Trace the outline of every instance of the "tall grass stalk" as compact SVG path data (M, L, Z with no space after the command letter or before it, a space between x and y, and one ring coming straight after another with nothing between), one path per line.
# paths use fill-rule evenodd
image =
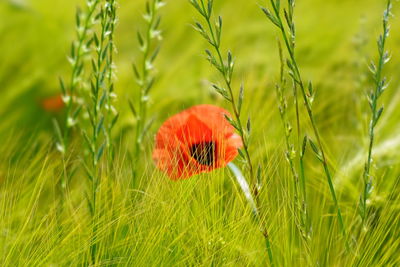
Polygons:
M113 72L113 54L115 49L113 39L116 21L116 0L103 0L99 6L95 19L100 24L98 31L94 31L92 36L93 50L91 63L92 69L92 74L90 78L90 89L86 98L85 109L89 118L89 125L87 128L82 122L81 127L83 136L89 151L89 155L87 163L85 167L90 183L90 193L87 194L87 201L92 220L92 233L90 249L91 260L94 265L97 260L96 252L97 246L97 194L100 181L101 173L104 169L101 163L104 155L111 157L111 152L109 148L111 147L111 131L118 118L118 113L112 105L112 99L114 95Z
M242 106L244 94L244 85L240 86L238 97L235 97L232 84L232 77L234 69L234 61L232 53L228 51L226 58L222 56L223 52L221 50L222 16L219 16L215 23L212 22L213 0L208 0L206 5L205 0L189 0L193 7L196 9L206 22L206 28L199 22L195 22L194 29L199 32L202 36L214 49L214 53L207 49L205 52L209 61L223 77L226 88L215 84L212 85L214 89L232 105L233 117L225 116L231 125L239 132L243 145L243 150L239 150L240 156L245 160L247 168L249 172L250 179L252 186L252 191L258 210L260 206L259 201L259 177L255 177L253 164L249 151L249 142L251 127L251 122L249 117L245 127L242 121L241 116ZM264 221L260 220L261 230L265 240L270 263L272 266L274 265L273 256L270 239L267 228ZM260 215L256 213L258 219L260 219Z
M226 88L213 84L214 89L231 104L234 118L226 118L238 131L241 137L243 144L243 151L240 149L240 155L245 159L247 167L249 171L251 180L254 186L256 184L253 164L249 152L249 136L251 128L251 124L250 119L248 119L245 127L241 119L241 112L244 93L244 89L243 84L240 88L238 98L235 97L232 86L232 78L234 67L234 61L232 53L229 50L225 61L220 47L221 43L222 19L219 15L214 27L211 19L213 4L212 0L208 1L206 6L203 0L198 1L196 0L190 0L190 2L206 21L208 32L201 23L196 22L193 28L197 31L204 37L215 50L216 56L209 50L206 51L208 61L218 70L223 77ZM257 192L258 188L254 187L254 192Z
M307 143L307 139L305 138L298 152L291 140L292 136L293 128L288 118L287 112L288 110L288 103L285 95L286 87L286 80L284 74L284 70L285 66L281 44L282 43L278 42L280 63L281 61L280 76L279 83L277 83L275 87L279 106L279 112L283 126L285 137L285 142L286 148L285 153L285 157L289 165L290 171L293 178L294 198L293 206L295 211L295 222L302 236L306 238L310 235L309 220L307 211L306 192L305 186L304 167L302 164L303 158ZM296 111L296 117L299 130L299 122L298 109L296 97L296 89L294 85L294 95ZM297 156L300 160L299 165L301 176L300 180L296 164L295 162ZM300 134L298 131L298 137Z
M367 211L367 202L373 188L373 183L371 174L372 154L375 136L375 128L381 116L384 109L383 106L378 108L378 100L389 84L383 74L384 65L389 62L390 58L389 52L385 50L386 41L389 35L389 19L391 15L391 9L392 7L391 0L388 0L383 16L382 22L383 32L379 37L377 41L378 51L378 61L376 65L373 61L369 67L373 77L375 89L368 94L368 101L371 112L371 118L369 124L369 129L368 133L369 137L368 156L365 165L363 176L363 191L360 197L359 211L364 225L366 224L368 216Z
M95 12L101 0L88 0L85 11L81 11L78 7L75 17L77 40L73 41L71 45L71 50L68 59L71 65L72 71L68 86L60 77L60 85L63 101L66 107L66 114L62 126L54 119L54 123L57 141L56 146L62 155L63 163L63 173L61 187L65 188L69 178L66 156L71 136L71 130L76 125L82 106L81 97L85 79L85 59L90 53L90 47L93 41L93 39L89 36L95 23Z
M135 135L134 156L135 161L138 162L142 149L142 141L151 126L153 120L148 120L147 108L150 98L149 94L155 82L154 67L154 62L160 50L160 42L162 39L162 33L160 29L161 16L159 16L159 9L166 4L161 0L152 0L146 2L146 8L143 17L146 23L143 31L137 30L137 37L141 54L141 58L132 64L137 86L139 87L139 92L137 100L130 103L131 110L137 122Z
M114 103L117 96L114 90L114 82L115 70L114 55L117 51L114 41L115 28L118 21L116 9L117 9L117 4L116 0L107 0L106 3L105 9L107 13L108 17L103 23L108 24L101 27L108 30L105 35L108 37L107 43L108 52L107 54L106 63L108 66L107 81L107 85L105 95L106 100L105 109L107 114L106 117L105 128L106 142L108 150L108 158L111 162L114 157L114 148L112 140L112 131L119 118L119 113L116 108Z
M312 108L312 103L314 99L314 94L313 87L310 81L307 87L303 81L295 56L295 24L293 20L293 16L295 4L295 0L288 0L288 10L283 9L284 19L282 17L280 4L280 0L271 0L272 12L267 8L263 7L261 9L267 17L280 31L287 51L289 55L289 58L286 63L289 69L289 73L292 78L299 87L303 98L304 103L317 143L316 145L310 140L310 145L318 159L322 163L330 191L337 213L340 230L345 240L346 249L349 249L348 239L344 222L334 186L333 184L332 177L328 164L321 138L316 124L314 114Z
M82 109L85 83L87 79L85 71L85 64L91 53L91 47L94 39L90 37L96 24L96 11L100 4L100 0L87 0L85 12L78 8L75 15L76 30L77 40L73 41L71 45L70 55L68 56L68 60L71 65L72 71L68 85L65 84L62 78L59 78L62 98L66 108L66 112L62 126L61 128L59 123L55 118L53 121L57 139L56 148L61 153L62 161L62 174L57 188L61 192L59 202L57 206L57 213L56 220L60 232L63 232L62 217L62 213L65 208L64 203L67 197L68 185L75 171L70 169L69 158L71 154L69 150L72 129L78 124L79 117Z

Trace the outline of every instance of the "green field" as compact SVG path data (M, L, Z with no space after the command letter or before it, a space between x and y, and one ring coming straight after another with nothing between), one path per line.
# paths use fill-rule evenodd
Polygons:
M233 112L231 104L215 91L211 84L224 85L223 76L208 62L204 49L213 49L192 26L195 21L205 22L187 0L166 0L166 5L160 9L162 37L160 51L154 63L154 82L147 107L147 118L154 121L146 131L140 143L140 150L136 150L136 130L140 124L131 111L128 99L137 104L140 92L131 63L140 61L142 56L137 39L136 30L145 31L145 0L118 1L114 61L115 67L114 86L117 97L115 104L119 117L110 137L113 149L100 157L100 163L91 169L98 182L95 198L96 211L90 211L92 183L84 166L91 156L80 131L89 124L86 118L71 130L67 152L63 155L56 149L57 135L53 121L64 121L67 111L48 112L41 105L42 100L60 93L59 76L68 82L72 72L68 60L71 44L77 38L75 13L78 6L85 10L85 1L39 0L1 0L0 5L0 184L0 266L271 266L261 229L267 228L274 266L400 266L400 79L397 72L400 68L399 48L400 44L400 2L394 1L389 23L391 30L385 49L393 56L383 69L389 85L377 103L385 108L375 128L371 167L372 189L367 201L366 219L362 220L359 209L360 198L364 190L363 173L368 154L371 111L366 96L376 85L368 68L369 62L378 60L377 38L382 32L382 15L386 7L386 0L300 0L296 2L294 17L296 36L295 57L305 85L311 80L315 93L312 109L344 222L344 230L340 226L324 168L309 142L304 153L304 177L307 200L302 207L296 206L296 185L286 156L285 132L279 112L276 85L280 83L280 61L277 40L284 44L279 30L264 15L258 5L272 9L270 1L243 0L215 1L212 20L221 15L223 22L221 51L232 51L235 64L232 80L234 97L238 97L240 85L245 86L241 119L244 124L251 117L249 153L255 169L260 166L259 218L255 219L249 206L234 177L227 167L174 182L154 165L152 155L156 132L168 117L196 104L213 104ZM305 135L319 146L299 90L299 119L301 134L297 136L296 117L291 78L285 66L286 85L284 95L288 103L287 118L293 128L289 140L294 146L294 169L300 173L299 153ZM250 174L242 159L238 156L234 161L251 185ZM307 230L300 221L305 205L309 221ZM85 66L85 71L90 74L90 61ZM281 8L287 8L287 1L282 1ZM284 57L288 59L288 54L283 46Z

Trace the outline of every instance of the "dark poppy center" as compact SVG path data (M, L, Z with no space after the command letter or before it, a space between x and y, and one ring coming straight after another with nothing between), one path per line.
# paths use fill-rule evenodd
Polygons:
M211 166L214 164L215 158L215 142L210 141L212 142L205 142L194 144L191 145L190 150L190 155L199 163L203 165Z

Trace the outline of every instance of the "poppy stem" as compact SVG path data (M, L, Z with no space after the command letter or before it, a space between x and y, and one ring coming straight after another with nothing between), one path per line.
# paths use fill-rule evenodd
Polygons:
M231 162L227 165L233 174L252 210L254 217L259 225L260 226L260 230L263 235L265 239L267 252L271 266L274 266L273 256L271 244L269 236L268 231L259 212L260 208L258 202L254 200L257 199L257 196L253 196L252 192L248 183L244 176L238 167L233 163Z
M231 162L227 165L234 175L238 183L248 202L255 216L258 216L258 210L250 189L250 187L241 171L240 170L234 163Z

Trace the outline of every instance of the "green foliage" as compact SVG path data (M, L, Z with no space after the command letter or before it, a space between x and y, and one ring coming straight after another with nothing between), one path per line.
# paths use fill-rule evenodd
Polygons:
M40 107L40 100L51 94L70 90L71 66L64 56L71 55L69 43L77 38L74 25L79 19L74 15L77 4L85 11L84 1L40 1L0 1L1 34L0 97L0 266L82 266L94 261L90 246L96 244L95 262L101 266L265 266L268 261L264 240L252 218L252 211L228 169L223 169L174 183L157 170L151 160L152 140L156 127L147 128L139 161L135 161L131 154L135 145L136 122L132 117L128 101L118 101L114 107L120 111L118 121L104 119L102 125L114 125L110 140L115 146L112 164L102 162L98 179L96 213L87 201L90 183L86 183L87 173L80 163L91 156L82 153L85 142L78 131L73 129L64 155L58 152L54 141L63 138L65 114L49 114ZM382 31L380 13L386 6L380 1L330 1L308 0L296 2L296 57L305 80L313 80L312 86L305 82L305 93L314 99L312 107L335 188L349 239L351 253L346 253L324 171L317 157L321 152L302 100L297 111L289 75L285 77L286 89L281 92L288 105L286 116L292 127L283 127L274 86L280 80L275 29L269 27L254 1L214 1L213 11L223 16L223 31L219 32L222 43L228 45L232 52L230 62L235 61L231 82L247 89L237 89L233 95L245 129L247 116L251 115L251 158L262 166L253 173L262 189L258 197L261 204L260 213L267 222L276 266L399 266L400 200L400 133L398 128L400 95L398 74L399 61L394 52L391 64L384 65L385 76L390 77L390 89L380 94L376 112L383 103L385 108L376 125L371 170L373 189L368 196L368 224L363 224L359 211L360 188L364 188L364 181L360 178L368 155L370 110L365 95L366 88L376 88L376 80L361 78L368 70L365 52L373 57L377 44L371 40ZM160 125L165 118L193 104L211 103L230 108L228 87L219 84L211 85L201 79L216 80L220 74L199 56L205 45L189 25L193 19L193 7L180 1L169 1L163 12L163 48L157 58L157 82L153 84L147 113L157 116L154 126ZM121 99L137 99L131 65L132 58L140 59L143 53L135 49L136 28L143 29L142 11L145 1L121 1L118 8L119 18L113 41L118 52L113 57L118 76L112 88ZM292 158L292 153L287 154L286 135L289 131L291 144L296 152L294 162L299 179L299 195L306 191L305 202L300 201L301 211L306 211L311 229L305 243L298 234L299 220L295 219L293 175L287 160ZM353 40L360 27L359 17L364 13L363 40L368 40L360 53ZM395 51L400 36L394 31L385 44L386 50ZM65 187L61 186L66 165L71 178ZM80 74L93 72L89 61ZM141 169L133 180L132 167L138 165ZM390 24L394 29L400 25L394 17ZM222 23L216 16L211 26ZM225 66L228 61L228 53L223 53ZM394 3L393 13L398 14L398 5ZM72 115L82 102L77 101ZM55 129L54 116L60 123ZM98 155L103 142L99 142L97 149ZM79 118L84 115L85 109L81 108ZM297 123L301 125L302 131L298 134ZM58 77L65 77L61 86ZM280 8L287 7L281 0Z

